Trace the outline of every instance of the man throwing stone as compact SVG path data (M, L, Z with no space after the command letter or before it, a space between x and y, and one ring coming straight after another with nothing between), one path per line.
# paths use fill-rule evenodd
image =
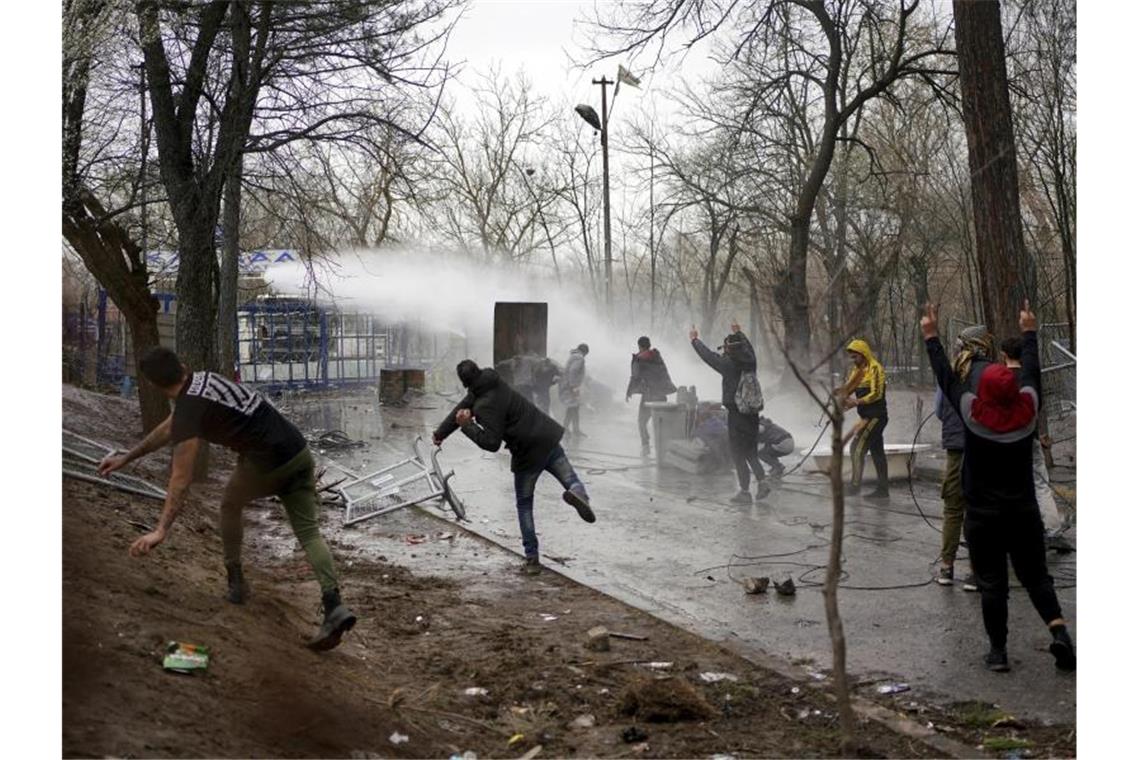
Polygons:
M504 443L511 454L511 468L514 478L517 511L526 560L521 569L524 574L537 575L541 570L533 512L535 486L540 475L545 471L556 477L565 489L563 499L576 509L582 519L590 523L596 522L586 490L576 474L560 444L564 428L499 378L493 369L481 369L473 360L467 359L457 364L457 376L468 393L442 422L433 434L433 442L438 446L458 428L481 449L496 453Z
M104 476L170 443L174 446L167 498L156 529L136 540L130 547L131 556L143 556L163 542L182 508L192 480L194 465L202 440L230 447L239 453L238 463L226 486L220 510L220 524L228 586L226 600L240 605L250 593L241 569L242 509L252 499L276 494L281 499L294 532L304 550L321 586L324 620L316 636L307 643L315 651L336 648L343 634L352 628L357 618L341 601L332 556L318 529L316 481L313 458L301 433L260 394L210 371L189 373L173 351L162 347L151 350L140 362L140 373L175 402L173 412L126 455L111 454L99 464L99 473Z

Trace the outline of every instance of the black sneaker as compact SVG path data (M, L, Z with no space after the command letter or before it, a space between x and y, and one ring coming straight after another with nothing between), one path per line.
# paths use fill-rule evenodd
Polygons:
M883 500L889 499L889 492L887 488L879 487L865 494L864 493L864 498Z
M992 648L986 655L984 659L987 668L993 672L1009 672L1010 668L1007 654L1004 649Z
M596 521L596 517L591 508L588 497L584 491L580 492L573 490L566 490L563 494L563 500L575 508L582 520L592 524Z
M771 492L770 488L765 482L757 482L755 499L761 500L767 497Z
M950 586L953 584L954 576L954 571L953 566L941 566L938 574L935 579L938 584L944 586Z
M324 609L324 619L318 632L307 644L309 648L318 651L325 651L330 650L338 646L344 633L350 630L355 625L357 618L341 601L337 588L322 594L322 605Z
M967 592L978 592L979 590L975 574L971 572L962 582L963 590Z
M1056 667L1061 670L1073 672L1076 668L1076 659L1075 646L1065 626L1061 625L1050 629L1053 639L1049 649L1055 660Z
M769 471L769 475L771 478L778 479L782 477L786 471L786 469L783 465L779 465L772 466Z
M742 490L729 499L729 503L735 505L750 505L754 502L751 493L746 490Z
M542 567L538 557L527 557L522 565L519 566L519 572L524 575L529 576L536 576L542 573Z
M243 604L248 598L250 594L250 589L249 585L244 578L241 564L231 565L226 565L227 579L227 591L224 597L227 601L233 604Z

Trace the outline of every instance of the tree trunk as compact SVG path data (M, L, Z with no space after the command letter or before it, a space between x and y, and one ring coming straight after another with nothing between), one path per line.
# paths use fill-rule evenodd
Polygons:
M228 377L232 376L235 365L235 329L237 317L240 241L240 217L242 162L239 158L227 179L225 191L223 222L223 246L218 298L216 350L218 370Z
M1018 335L1018 308L1023 299L1033 299L1035 290L1032 267L1025 250L1019 199L1016 153L1012 122L999 3L970 0L954 0L953 9L964 117L968 146L975 234L983 316L987 325L997 336Z
M214 246L215 219L194 225L190 230L179 230L178 241L179 265L176 287L178 310L176 328L179 358L192 371L215 369L214 355L215 329L215 302L214 275L217 264Z
M843 467L844 456L843 425L843 413L835 399L830 399L828 411L832 428L832 454L829 471L833 511L828 563L823 593L828 630L833 652L832 676L839 715L844 754L849 754L854 744L855 721L850 699L850 688L846 671L846 641L838 604L838 590L840 578L845 515Z
M139 377L138 382L139 401L144 435L165 419L170 413L169 399L156 386L143 378ZM130 315L126 315L131 338L132 352L137 361L153 348L159 346L159 333L157 323L156 312L152 311L149 315L140 319Z

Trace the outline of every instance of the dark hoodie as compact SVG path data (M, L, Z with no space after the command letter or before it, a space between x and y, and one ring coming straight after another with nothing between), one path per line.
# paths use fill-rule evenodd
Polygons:
M1040 393L1040 375L1036 332L1023 333L1024 346L1021 371L1015 383L1015 393L1009 394L1008 383L979 382L976 391L955 373L937 337L926 340L927 352L937 381L950 407L962 419L965 435L962 475L963 491L970 509L984 512L1037 509L1033 475L1033 443ZM1006 405L1012 402L1029 409L1016 416L1016 428L1006 419L999 419L998 429L985 425L982 420L992 420L994 415L986 411L987 406Z
M512 455L511 472L526 472L541 468L562 437L564 428L501 379L493 369L482 369L465 396L436 429L435 434L439 440L445 439L458 428L455 418L460 409L470 409L476 421L462 429L463 433L481 448L495 453L504 443Z
M663 359L657 348L651 348L634 354L631 361L631 375L626 393L626 397L636 394L641 394L648 399L663 399L669 394L676 392L676 387L672 382Z
M740 338L739 347L731 350L727 347L728 341L726 337L726 347L724 355L717 354L698 339L692 340L692 345L702 360L722 376L722 403L727 410L740 414L735 402L735 397L741 374L746 371L755 372L757 367L754 349L742 332L734 334Z

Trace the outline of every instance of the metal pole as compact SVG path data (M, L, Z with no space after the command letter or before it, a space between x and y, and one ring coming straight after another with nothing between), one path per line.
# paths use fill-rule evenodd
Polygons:
M608 111L606 86L615 83L604 76L600 79L595 79L591 82L601 86L602 92L601 138L603 157L603 201L604 223L605 277L605 297L608 316L612 317L613 312L612 289L612 254L610 208L610 196L608 150Z
M656 282L656 253L654 241L655 229L654 184L655 157L652 142L649 147L650 151L650 184L649 188L650 196L650 220L649 239L651 266L651 299L650 330L654 330L655 324Z

